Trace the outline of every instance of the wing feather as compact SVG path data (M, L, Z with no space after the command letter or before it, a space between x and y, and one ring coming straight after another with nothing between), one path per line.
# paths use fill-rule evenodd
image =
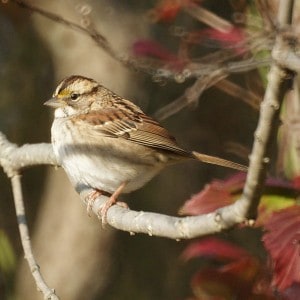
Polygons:
M92 127L88 130L95 130L95 132L104 136L115 138L120 138L128 140L138 144L162 150L170 151L183 156L190 156L189 152L186 151L179 147L174 137L164 128L157 122L140 111L130 111L122 110L119 108L112 107L110 108L102 109L77 116L74 120L76 122L84 122Z

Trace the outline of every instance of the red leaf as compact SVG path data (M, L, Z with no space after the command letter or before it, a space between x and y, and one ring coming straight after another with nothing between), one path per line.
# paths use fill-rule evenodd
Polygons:
M259 270L259 262L254 258L249 256L239 259L234 262L218 268L206 268L197 273L192 280L192 286L194 293L202 300L204 295L210 297L221 297L212 299L255 299L255 295L253 293L253 286Z
M230 274L220 272L216 269L212 268L205 268L193 276L191 284L193 292L197 299L211 299L216 300L233 299L237 299L238 290L237 287L239 287L243 290L246 290L245 286L241 284L238 279Z
M259 263L257 259L252 256L248 255L248 256L241 257L239 258L235 261L227 264L219 268L221 272L234 275L243 280L248 282L252 284L259 270Z
M192 288L196 299L245 299L251 300L257 299L276 299L272 295L272 291L270 288L270 279L267 271L261 264L257 258L249 254L247 251L240 247L219 239L213 238L208 238L199 242L192 243L182 254L183 259L188 260L197 256L208 256L218 261L219 265L214 263L214 267L207 267L203 269L194 276L192 280Z
M237 173L224 180L214 180L209 184L206 185L202 191L195 195L185 202L183 206L179 210L179 214L186 215L197 215L209 213L214 211L219 208L226 206L233 203L237 198L243 187L245 183L246 177L246 173ZM278 192L278 189L286 190L290 192L296 192L296 187L289 182L274 178L268 178L266 182L267 189L266 190L266 195L269 192L274 193L274 190ZM265 207L260 204L260 213L262 214L270 207ZM264 205L268 205L265 202ZM277 207L275 205L274 209Z
M201 192L194 196L192 198L185 202L184 206L180 209L179 213L185 215L198 215L208 213L214 211L219 208L226 206L232 203L232 198L229 192L225 190L221 190L216 188L213 184L207 184Z
M263 237L263 241L267 250L270 254L273 263L274 275L272 283L281 291L285 290L294 283L300 283L300 206L295 205L274 213L266 223L265 226L266 232Z
M228 205L234 202L234 198L233 194L242 189L245 181L246 175L243 173L237 173L236 175L232 176L225 180L213 180L212 183L206 185L203 190L199 193L195 195L185 203L179 211L180 214L189 215L197 215L202 214L209 213L217 209Z
M182 254L182 258L185 260L189 260L192 258L202 256L207 256L215 259L222 260L234 260L239 259L242 257L250 257L249 253L242 248L231 243L224 241L220 239L212 238L208 238L192 243L186 248Z

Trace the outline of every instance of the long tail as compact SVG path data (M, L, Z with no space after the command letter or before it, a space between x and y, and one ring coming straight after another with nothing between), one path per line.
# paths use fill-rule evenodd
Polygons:
M247 172L248 168L248 167L237 163L220 158L203 154L193 151L192 154L196 159L205 163L207 163L221 166L234 169L241 171Z

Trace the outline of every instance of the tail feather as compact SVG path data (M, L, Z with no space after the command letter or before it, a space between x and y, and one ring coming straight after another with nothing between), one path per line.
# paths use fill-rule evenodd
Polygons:
M248 167L237 163L220 158L212 156L207 155L193 151L192 153L193 155L196 159L205 163L217 165L229 168L235 169L241 171L247 172L248 168Z

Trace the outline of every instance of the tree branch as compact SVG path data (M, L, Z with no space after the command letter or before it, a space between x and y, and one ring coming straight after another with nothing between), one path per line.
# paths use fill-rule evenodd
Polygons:
M288 68L288 69L298 73L300 72L300 56L296 54L297 53L291 51L286 47L285 51L280 50L282 51L275 50L273 56L277 63Z
M210 234L218 233L244 221L246 219L244 203L240 201L238 201L233 204L215 211L216 212L198 216L176 217L155 213L140 211L135 211L115 205L110 208L107 213L107 222L114 228L130 232L130 234L140 233L144 233L150 236L157 236L179 240L184 239L189 239ZM101 207L108 198L104 196L99 196L92 205L93 212L97 215ZM87 188L80 192L81 199L85 202L89 194L93 190Z
M0 132L0 164L11 181L16 213L19 229L21 241L25 256L32 274L36 283L38 290L42 292L44 296L44 299L57 300L59 299L54 290L49 287L44 280L39 267L34 257L32 250L28 227L27 224L20 177L19 172L22 168L42 164L57 164L51 145L47 144L28 145L24 145L21 147L9 142L6 138L3 133Z
M281 106L285 95L287 91L292 85L291 81L293 78L291 72L278 65L276 62L273 62L268 77L269 79L264 98L261 107L260 115L257 128L254 135L254 143L250 157L249 170L241 199L239 201L245 202L248 211L247 216L252 218L256 216L256 211L262 192L263 186L266 176L266 171L270 161L270 148L273 141L275 140L279 124L279 115ZM280 2L278 14L278 20L279 28L283 28L291 23L292 17L292 9L294 2L293 0L286 1L282 0ZM280 34L276 37L276 41L272 53L272 57L276 52L285 51L285 46L281 35Z
M166 237L174 239L187 239L203 235L219 232L225 229L229 228L245 219L245 216L241 214L242 209L239 201L232 205L209 214L201 216L191 217L175 217L154 213L134 211L122 208L116 205L110 208L107 215L107 221L111 226L125 231ZM39 144L25 145L18 147L8 141L2 133L0 133L0 163L9 177L14 177L18 170L24 168L35 165L44 164L57 164L50 144ZM93 205L93 210L96 215L101 206L107 198L103 196L97 198ZM84 186L80 192L81 197L85 203L87 195L93 190Z
M44 164L58 165L58 163L53 152L52 145L47 143L33 144L35 145L26 144L20 147L8 141L4 134L0 132L0 164L8 175L9 177L17 171L27 167Z
M23 250L24 250L25 258L27 261L33 277L36 283L38 290L42 292L44 296L44 299L54 300L58 300L59 298L55 293L54 289L51 289L46 283L40 271L40 268L35 259L32 250L26 218L25 209L23 200L22 187L21 188L20 174L14 173L11 177L11 181L16 213L19 229Z

